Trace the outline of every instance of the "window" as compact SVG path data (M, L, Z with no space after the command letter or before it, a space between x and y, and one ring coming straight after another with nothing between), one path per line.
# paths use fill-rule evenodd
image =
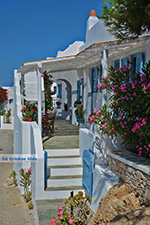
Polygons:
M77 99L80 100L80 80L78 80L77 83Z
M121 68L123 65L128 66L128 58L127 57L122 59L121 60Z
M114 64L115 70L119 69L120 67L120 59L116 60L115 60Z
M137 72L142 72L142 68L144 64L144 53L143 52L139 52L139 53L132 55L131 56L131 61L132 75L136 73Z
M54 91L56 95L57 89L57 88L58 87L54 86Z
M62 98L62 84L58 84L58 97L57 95L58 98Z
M97 89L98 81L98 67L93 67L92 70L92 92L97 92L98 88Z

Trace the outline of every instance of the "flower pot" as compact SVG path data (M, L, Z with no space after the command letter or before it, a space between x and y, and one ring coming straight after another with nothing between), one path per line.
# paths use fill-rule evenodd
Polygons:
M78 121L78 126L80 126L80 123L84 123L85 121L85 119L80 119L76 120Z

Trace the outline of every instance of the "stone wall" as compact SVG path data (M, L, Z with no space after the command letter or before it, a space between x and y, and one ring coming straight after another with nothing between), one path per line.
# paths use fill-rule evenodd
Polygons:
M108 155L108 164L109 166L113 171L121 180L127 184L130 190L135 192L142 204L144 203L148 205L150 205L150 163L144 159L132 154L132 153L127 152L126 156L125 153L121 154L109 152Z

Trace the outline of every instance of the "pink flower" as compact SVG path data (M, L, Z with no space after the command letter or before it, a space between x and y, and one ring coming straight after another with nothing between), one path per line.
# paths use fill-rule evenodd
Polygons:
M103 76L102 74L101 78L105 78L104 74Z
M57 225L56 220L57 219L52 218L51 223L51 225Z
M150 144L147 146L150 147Z
M118 94L115 92L114 95L115 96Z
M124 135L128 134L126 133L125 131Z
M60 220L63 219L63 215L60 215L59 218Z
M123 115L122 114L118 116L121 120L123 117Z
M73 221L70 217L68 221L69 224L73 224Z
M100 83L96 86L99 88L102 87L102 83Z
M106 88L106 84L102 84L102 88Z
M107 128L107 123L103 123L105 124L101 125L105 128Z

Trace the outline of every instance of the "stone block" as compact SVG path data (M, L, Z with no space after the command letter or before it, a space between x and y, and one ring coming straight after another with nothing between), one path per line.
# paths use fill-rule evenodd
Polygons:
M141 179L145 178L144 177L143 173L138 170L136 172L136 176Z
M145 195L146 199L150 200L150 188L147 187L145 191Z
M128 169L129 173L133 173L134 175L135 171L132 167L128 167Z

